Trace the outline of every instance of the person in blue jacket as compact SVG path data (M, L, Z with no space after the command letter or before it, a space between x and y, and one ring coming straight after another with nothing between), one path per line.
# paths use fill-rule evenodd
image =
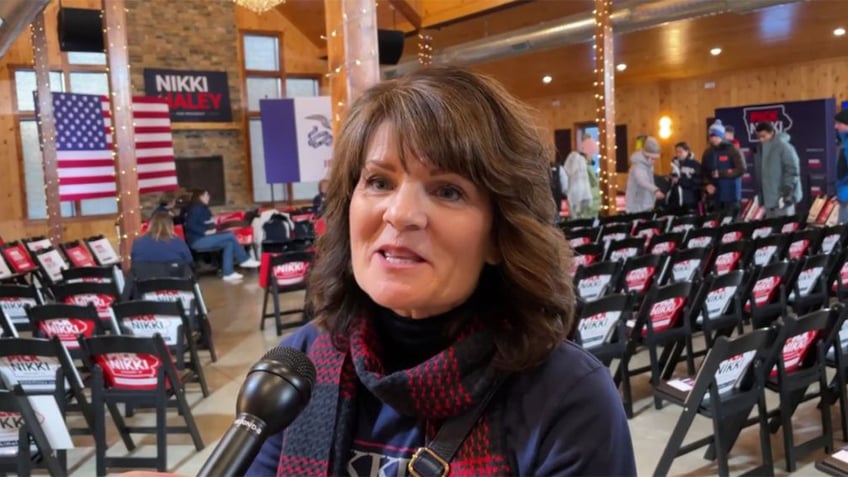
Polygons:
M150 226L147 232L133 241L131 256L132 262L176 263L190 264L194 262L189 248L183 239L175 235L172 217L168 211L155 212L150 221Z
M717 212L734 216L739 211L741 203L741 179L747 168L739 150L725 138L725 128L720 120L716 120L709 128L709 146L702 155L701 164L707 206L710 212Z
M420 463L415 453L434 439L441 427L470 411L490 391L495 393L452 456L440 455L450 464L446 475L636 476L634 453L623 406L608 369L586 351L565 339L572 323L575 297L569 276L570 254L561 232L551 221L549 170L554 148L529 110L492 79L454 68L432 67L372 86L354 102L336 140L325 215L327 228L310 275L309 298L316 318L282 343L305 351L316 366L318 377L307 406L285 431L268 439L246 474L251 476L406 475L410 463Z
M243 275L234 271L234 263L238 263L241 268L258 268L261 263L249 257L232 232L215 232L213 215L208 206L210 198L209 192L204 189L195 189L192 194L192 198L186 214L184 227L186 239L190 247L196 250L222 250L222 273L224 281L237 281L242 279Z

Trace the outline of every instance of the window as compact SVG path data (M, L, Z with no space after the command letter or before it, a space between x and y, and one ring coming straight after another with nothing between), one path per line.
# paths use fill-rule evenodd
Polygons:
M287 78L282 67L282 61L280 51L281 37L274 35L251 33L242 33L242 47L244 59L245 79L245 88L247 100L247 124L250 147L250 159L252 172L254 201L261 202L296 200L311 200L317 193L318 187L316 182L268 185L266 181L259 103L260 99L277 99L285 97L314 96L319 95L319 83L317 78L295 77Z
M15 103L18 129L21 145L27 214L28 219L46 219L46 201L41 149L36 116L36 104L35 100L36 78L34 70L27 68L14 70ZM109 85L105 53L68 52L63 70L50 72L50 86L52 92L68 92L109 95ZM61 217L68 217L117 213L117 201L113 198L61 202Z

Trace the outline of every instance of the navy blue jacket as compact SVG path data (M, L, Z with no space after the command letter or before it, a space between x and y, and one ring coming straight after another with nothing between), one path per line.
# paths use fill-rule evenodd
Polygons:
M739 150L731 143L725 140L717 146L711 146L707 148L702 157L701 165L703 178L706 184L713 184L716 188L716 192L712 199L724 203L737 203L741 201L741 181L746 169L745 163ZM713 177L713 170L718 172L718 178Z
M187 243L191 245L196 241L206 235L207 223L213 216L208 206L201 203L194 203L188 209L184 225L184 229Z
M156 240L148 235L142 235L133 242L131 253L131 258L133 262L166 262L193 263L192 255L185 241L178 237L174 237L168 240Z
M635 460L628 424L618 392L613 383L608 369L587 352L572 343L561 343L546 362L535 368L518 374L506 382L499 394L505 401L503 416L504 444L515 475L636 476ZM382 404L368 421L369 429L361 429L366 424L360 418L349 466L359 476L390 475L386 466L402 465L410 456L391 455L396 451L424 445L422 427L401 418L394 409ZM246 475L264 477L276 475L282 444L283 432L268 438ZM320 331L312 325L308 324L283 341L283 345L306 351ZM356 443L366 434L372 437L370 443Z

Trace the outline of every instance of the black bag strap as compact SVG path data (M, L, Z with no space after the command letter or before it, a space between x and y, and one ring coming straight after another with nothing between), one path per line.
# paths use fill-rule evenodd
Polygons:
M479 402L465 413L445 421L432 441L424 447L419 447L407 465L407 473L413 477L445 477L449 474L451 461L461 445L483 413L491 400L505 380L505 376L498 375L486 393Z

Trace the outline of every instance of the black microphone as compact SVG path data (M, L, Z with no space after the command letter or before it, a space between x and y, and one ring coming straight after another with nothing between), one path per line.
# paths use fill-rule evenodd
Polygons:
M265 440L270 436L280 432L294 420L307 405L316 376L315 366L304 353L290 347L276 347L265 354L250 370L239 392L235 419L199 472L198 477L228 477L243 476L255 458Z

